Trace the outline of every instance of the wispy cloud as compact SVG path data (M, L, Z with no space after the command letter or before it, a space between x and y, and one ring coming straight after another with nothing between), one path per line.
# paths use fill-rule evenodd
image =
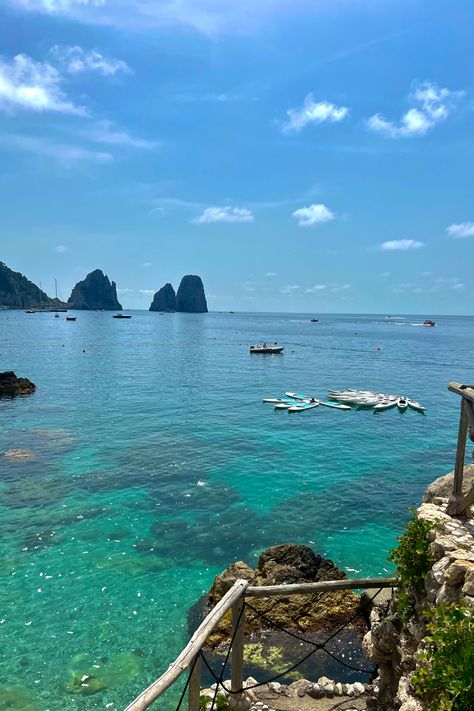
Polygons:
M147 268L152 266L152 263L150 262L145 262L140 266Z
M158 145L156 142L150 141L132 136L126 131L116 126L113 122L106 120L102 120L80 131L79 134L91 140L100 143L119 146L127 146L140 149L151 150L155 149Z
M62 254L68 251L68 247L64 245L60 244L55 247L54 251L59 254Z
M298 133L309 124L320 124L325 122L334 123L338 123L348 116L349 112L349 108L342 106L338 106L331 102L325 100L317 102L314 99L313 94L309 93L306 97L301 108L291 108L287 110L288 120L280 126L284 133Z
M127 74L133 73L130 67L122 60L108 57L96 49L87 50L79 46L70 46L56 45L51 48L50 52L53 58L62 65L67 72L74 75L81 74L87 72L95 72L105 76L114 76L120 73Z
M403 251L421 248L421 247L425 246L423 242L412 239L402 239L400 240L394 240L385 242L380 245L380 249L384 251Z
M268 272L263 275L267 278L277 277L277 273L273 272Z
M99 164L104 164L113 160L113 156L110 153L90 150L76 145L52 142L48 140L19 134L5 134L0 137L0 146L7 150L17 150L56 160L61 163L68 164L79 162L91 162Z
M305 293L317 293L318 291L322 291L327 289L328 288L326 284L316 284L315 286L309 287L305 289Z
M293 217L298 220L298 224L303 227L309 227L328 222L335 219L335 214L323 204L313 204L297 210L292 213Z
M302 288L301 287L300 285L288 285L281 289L280 292L282 294L290 294L298 291Z
M448 235L458 238L474 237L474 222L465 222L463 223L455 223L450 225L447 229Z
M229 206L222 207L209 207L204 210L202 214L192 220L192 223L197 224L205 224L218 222L233 223L252 222L254 218L252 212L246 208L233 207Z
M420 136L424 135L439 123L447 119L465 92L459 91L452 91L446 88L441 88L435 82L426 81L421 83L416 83L413 90L409 96L409 101L413 106L403 115L398 123L386 119L380 114L375 114L368 119L367 125L370 130L390 138L398 138Z
M334 292L346 291L350 289L351 289L351 284L346 283L344 284L336 284L331 287L331 291Z
M83 116L87 115L86 108L74 105L65 95L60 86L62 79L57 69L48 63L36 62L25 54L18 54L9 62L0 58L0 110L12 112L19 109L41 112L49 111Z

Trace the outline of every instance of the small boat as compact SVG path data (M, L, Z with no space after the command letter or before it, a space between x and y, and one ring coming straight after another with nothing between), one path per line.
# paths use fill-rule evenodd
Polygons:
M293 402L280 402L276 404L275 403L274 409L277 410L286 410L295 405L295 403Z
M436 322L434 320L430 319L425 319L422 324L423 326L432 327L436 326Z
M59 318L59 314L57 313L55 313L54 316L55 318Z
M78 317L71 316L67 316L66 319L68 321L76 321L76 318Z
M426 408L418 402L413 400L407 399L407 403L409 407L417 411L422 413L426 411Z
M318 319L313 318L309 321L312 323L316 323L320 320Z
M319 401L314 401L316 402L305 403L301 403L293 405L288 408L288 413L300 412L311 409L313 409L319 406Z
M351 410L351 406L334 401L325 401L327 402L320 401L319 405L326 407L335 409L346 410Z
M271 345L265 343L261 344L250 346L250 353L255 354L279 354L283 352L285 346L280 346L276 343Z
M113 318L118 319L130 319L131 317L131 315L124 314L118 313L120 314L113 315Z
M399 410L402 411L406 411L406 410L408 406L408 402L406 398L404 397L399 397L397 401L397 405Z

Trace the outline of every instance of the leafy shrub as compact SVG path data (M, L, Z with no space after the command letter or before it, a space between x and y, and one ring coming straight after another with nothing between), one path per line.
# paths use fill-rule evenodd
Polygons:
M413 613L414 596L424 594L424 578L429 571L431 563L429 553L428 534L435 524L423 520L414 515L408 523L403 534L398 538L399 544L390 554L389 560L393 561L396 565L399 588L397 594L397 610L402 621L407 621Z
M215 704L213 708L217 711L228 711L229 707L227 698L221 695L217 695ZM212 702L213 697L207 696L200 696L199 703L199 711L205 711L208 704Z
M428 621L427 628L428 635L424 639L425 648L419 655L416 671L411 681L417 695L422 698L427 711L472 711L474 707L474 611L464 602L445 606L439 606L429 611L426 615Z

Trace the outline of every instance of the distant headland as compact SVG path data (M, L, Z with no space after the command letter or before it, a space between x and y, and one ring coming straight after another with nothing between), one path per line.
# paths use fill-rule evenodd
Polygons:
M101 269L95 269L75 285L67 302L63 302L57 298L51 298L37 286L20 273L13 270L0 261L0 309L25 309L52 310L59 308L78 310L105 310L122 311L122 306L118 300L116 283L110 279ZM187 275L182 278L177 293L170 283L165 284L155 295L149 310L164 312L206 313L208 309L203 282L198 275Z

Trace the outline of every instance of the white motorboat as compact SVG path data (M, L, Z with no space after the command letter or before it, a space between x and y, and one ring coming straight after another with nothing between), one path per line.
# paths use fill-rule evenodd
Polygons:
M262 344L252 345L249 350L251 354L279 354L283 352L285 346L280 346L276 343L272 345L264 343Z
M401 412L406 411L406 410L408 406L408 402L406 398L404 397L399 397L397 401L397 404L398 408Z

